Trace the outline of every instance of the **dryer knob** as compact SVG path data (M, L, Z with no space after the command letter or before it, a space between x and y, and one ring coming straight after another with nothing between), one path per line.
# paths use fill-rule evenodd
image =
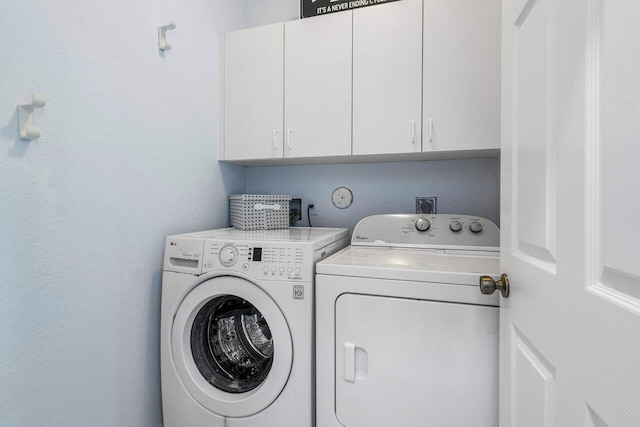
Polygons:
M424 218L420 218L415 221L415 228L419 231L428 231L431 226L431 225L428 219Z
M236 262L238 258L238 252L234 245L226 245L220 249L219 258L223 266L228 267L233 266Z
M471 232L476 233L480 233L483 229L482 223L475 221L474 222L470 224L469 228Z

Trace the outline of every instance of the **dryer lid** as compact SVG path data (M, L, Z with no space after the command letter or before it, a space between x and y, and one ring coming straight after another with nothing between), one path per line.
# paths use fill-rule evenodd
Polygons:
M394 247L373 247L351 246L316 264L317 274L326 274L342 276L443 283L466 285L477 287L478 275L499 275L499 252L493 251L454 250L448 249L425 249Z

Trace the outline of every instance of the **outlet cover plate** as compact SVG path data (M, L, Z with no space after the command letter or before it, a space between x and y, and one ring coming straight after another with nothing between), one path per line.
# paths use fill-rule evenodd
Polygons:
M427 197L421 196L423 197L416 197L416 214L437 214L437 197Z

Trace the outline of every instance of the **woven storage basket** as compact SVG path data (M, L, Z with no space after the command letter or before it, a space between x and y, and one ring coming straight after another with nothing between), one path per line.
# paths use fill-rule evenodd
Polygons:
M253 230L282 229L289 228L289 208L291 197L290 195L257 195L241 194L241 195L229 195L230 217L230 222L232 227L242 230Z

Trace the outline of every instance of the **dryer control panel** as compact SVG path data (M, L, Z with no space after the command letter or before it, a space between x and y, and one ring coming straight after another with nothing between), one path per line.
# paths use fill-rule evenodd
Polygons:
M494 250L499 250L500 240L500 233L496 224L485 218L467 215L437 214L400 214L396 215L376 215L365 218L357 224L353 234L351 244L355 246L378 246L401 247L434 248L440 249L444 248Z

